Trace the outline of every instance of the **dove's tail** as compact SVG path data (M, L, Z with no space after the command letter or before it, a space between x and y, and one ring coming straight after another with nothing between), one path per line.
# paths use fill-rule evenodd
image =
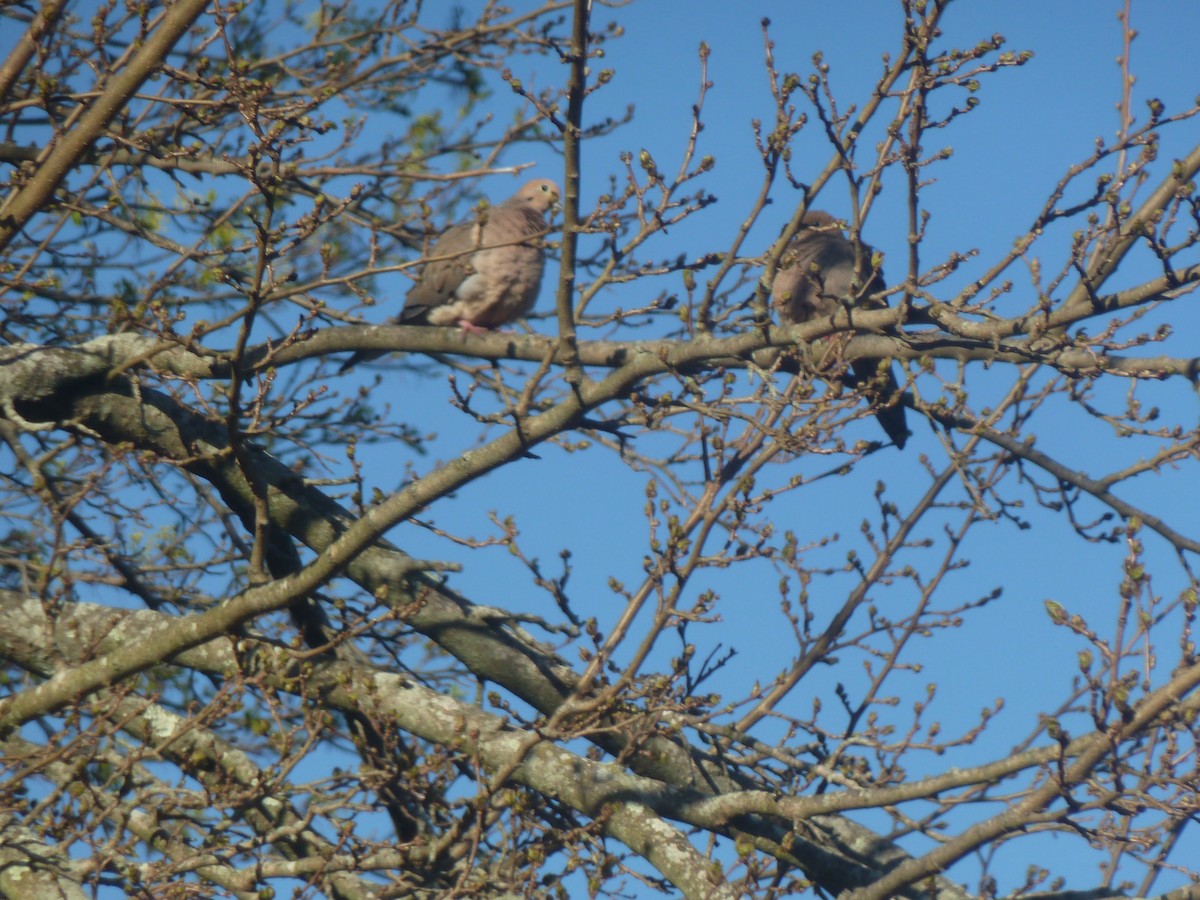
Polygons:
M863 359L854 361L851 367L855 386L863 389L875 410L876 417L885 432L898 449L902 449L911 433L907 427L903 396L891 365L880 360Z

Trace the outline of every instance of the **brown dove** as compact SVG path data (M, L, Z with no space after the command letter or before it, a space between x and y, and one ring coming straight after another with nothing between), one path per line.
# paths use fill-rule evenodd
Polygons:
M822 211L808 211L803 218L801 228L783 256L772 287L772 298L783 322L792 324L806 322L823 315L832 315L841 306L879 307L884 301L870 299L886 289L881 270L872 265L873 250L868 246L860 245L857 255L855 245L847 239L830 214ZM858 359L851 362L852 382L866 388L866 393L877 406L876 418L897 448L903 448L909 435L900 389L891 366L874 359Z
M419 279L409 291L403 309L393 322L397 324L457 325L465 331L476 332L506 325L526 315L537 300L544 267L543 249L528 240L546 231L545 213L558 202L560 192L552 180L540 179L527 183L503 203L474 213L470 218L449 228L437 239L426 258ZM381 351L360 351L341 366L342 372L358 362L384 355Z

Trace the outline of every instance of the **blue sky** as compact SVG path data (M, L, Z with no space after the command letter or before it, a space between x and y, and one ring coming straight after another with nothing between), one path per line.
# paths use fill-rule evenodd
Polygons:
M700 76L695 50L703 39L713 48L701 151L715 156L718 164L705 184L720 199L713 212L672 231L651 254L662 256L724 247L747 210L758 181L750 119L772 112L762 64L761 16L770 16L778 68L807 74L813 52L820 48L844 97L865 97L879 71L881 54L895 49L899 4L880 2L844 4L781 3L743 4L660 2L594 12L595 23L616 17L627 33L606 46L605 64L618 70L609 90L600 92L593 116L598 118L634 102L637 116L628 128L585 149L584 205L620 167L619 152L649 148L663 171L674 171L680 157ZM981 257L946 284L945 294L992 262L1029 224L1047 193L1069 165L1089 155L1094 137L1112 138L1117 126L1120 37L1115 4L1091 2L1036 3L959 3L946 17L946 41L965 44L998 31L1013 49L1034 50L1031 64L987 79L980 93L983 106L945 136L957 153L935 171L938 182L927 196L933 217L925 259L978 247ZM554 448L542 447L543 464L530 461L491 476L435 510L436 517L489 530L481 511L523 508L522 529L544 559L553 557L573 526L595 541L612 541L642 502L639 478L596 453L587 461L588 477L580 478L579 465ZM1018 532L1009 525L992 525L995 552L973 556L972 581L1036 595L1037 602L1060 591L1110 590L1112 569L1100 572L1102 561L1119 562L1121 550L1080 544L1061 517L1040 517L1034 533ZM1188 3L1156 3L1134 8L1136 95L1161 97L1172 110L1185 106L1191 90L1180 75L1189 64ZM389 373L387 383L398 388L391 402L404 406L417 397L437 419L447 455L457 454L476 429L453 416L444 386L406 373ZM903 497L915 495L919 453L936 449L919 421L909 450L877 454L865 463ZM907 226L901 198L884 192L864 236L885 254L885 269L903 258ZM1178 502L1178 485L1154 477L1136 489L1170 504L1162 513L1186 533L1195 533L1200 517L1191 502ZM792 210L784 189L757 229L750 251L765 249ZM1090 590L1060 564L1061 540L1076 558L1095 552L1098 584ZM1196 400L1185 384L1153 385L1156 401L1184 410ZM659 285L611 290L609 304L626 308L651 299ZM572 522L568 514L574 503L590 508L591 487L599 485L607 502L586 522ZM494 587L496 573L480 559L455 579ZM1076 446L1077 434L1068 429L1037 434L1047 448ZM845 194L833 183L821 197L821 205L845 213ZM1029 297L1027 275L1016 270L1012 304L1023 308ZM537 175L557 176L556 159L549 153L535 158ZM1031 564L1028 579L1012 584L1011 558ZM551 308L555 271L548 271L540 309ZM511 179L483 188L498 199L512 191ZM1182 128L1165 139L1166 154L1186 135ZM1000 366L993 382L1005 387L1013 372ZM851 507L846 532L853 532L862 507ZM845 482L830 482L829 498L844 496ZM554 71L537 68L531 80L545 84ZM1050 242L1044 257L1049 267L1062 245ZM394 465L381 470L380 487L397 475ZM833 499L820 505L823 518L839 508ZM817 153L811 169L820 170L828 156ZM874 438L874 422L865 422L861 434ZM983 374L974 373L986 391L994 387ZM421 540L418 529L402 529L410 540ZM628 496L614 490L623 480L630 482ZM549 333L553 322L542 321L534 329ZM868 496L874 479L864 479Z
M617 77L589 102L587 122L636 108L633 124L584 148L583 208L622 171L619 153L649 149L662 172L674 173L681 158L701 75L696 51L703 40L712 48L700 149L718 162L702 184L720 199L715 207L662 237L647 253L660 258L726 248L761 181L750 120L773 116L763 61L761 18L769 16L777 68L807 76L814 51L822 51L840 101L867 99L882 67L881 56L898 48L900 5L893 2L689 2L661 0L611 10L596 6L593 26L616 19L626 31L595 68L612 67ZM1049 191L1070 165L1090 155L1095 138L1113 139L1119 123L1121 35L1115 2L960 2L944 18L944 42L965 47L998 32L1013 51L1033 50L1033 62L983 79L980 108L932 138L955 148L954 158L935 167L924 205L933 215L922 257L927 263L955 250L981 253L940 287L946 297L984 270L1027 230ZM1064 518L1030 506L1021 511L1035 526L1026 532L1004 521L977 527L959 552L972 566L950 578L941 605L974 599L1000 586L1004 596L919 656L925 670L897 680L900 722L929 682L939 684L934 716L952 731L1002 695L1009 705L982 742L953 761L955 765L1000 756L1067 693L1080 644L1049 623L1042 602L1051 597L1108 629L1125 547L1081 542ZM426 513L441 526L480 537L495 533L486 512L516 516L524 550L556 573L559 549L574 549L571 591L577 610L608 625L621 611L619 600L605 587L609 576L634 584L642 566L644 477L602 453L576 455L545 445L534 459L505 468ZM861 464L855 479L834 479L781 501L774 516L805 538L838 530L841 542L811 557L836 569L860 539L857 523L873 514L872 490L880 479L903 509L927 486L920 454L942 455L927 426L909 421L916 435L905 452L882 451ZM764 565L713 578L723 622L688 633L705 652L720 646L740 651L714 688L733 699L786 663L794 649L778 612L777 574ZM1192 2L1153 2L1134 5L1134 111L1140 122L1149 97L1163 99L1169 112L1186 108L1200 88L1194 43L1200 12ZM392 536L415 556L460 560L465 568L451 583L475 601L555 617L555 609L502 547L466 552L412 525L397 527ZM452 412L445 383L390 371L384 377L398 408L421 403L423 426L438 430L440 459L456 456L479 431ZM1114 442L1084 418L1066 415L1038 431L1039 447L1069 452L1069 458L1095 475L1142 451ZM1052 838L1000 851L1016 887L1029 864L1068 865L1074 888L1097 884L1096 858L1076 853L1077 844ZM1187 535L1200 534L1200 513L1176 473L1121 487L1118 494L1145 502ZM903 193L895 182L884 189L864 236L885 254L885 269L904 265L907 225ZM1174 597L1187 583L1162 540L1145 536L1156 592ZM797 196L782 184L745 252L764 250L794 209ZM1195 426L1196 398L1186 384L1139 387L1150 400ZM677 275L662 283L642 282L607 292L599 309L647 303L659 289L680 290ZM844 666L809 680L787 712L801 714L814 692L832 702L833 683L863 677ZM802 178L823 168L829 156L818 135L801 134L792 166ZM566 76L554 63L516 59L513 72L537 88ZM386 489L399 477L391 450L360 451L379 487ZM1015 370L970 371L971 389L998 394L1009 385ZM1194 344L1192 305L1170 309L1177 336L1168 349ZM1070 234L1048 234L1033 252L1055 269ZM1028 271L1013 270L1014 292L1002 309L1025 309L1031 299ZM1192 124L1165 134L1162 157L1182 153L1197 131ZM846 193L835 179L816 205L847 215ZM832 609L854 580L837 574L813 588L829 594ZM553 153L531 153L530 160L537 176L561 177ZM1132 284L1148 273L1131 258L1115 284ZM512 192L511 178L482 188L496 200ZM541 309L551 309L556 271L549 270ZM823 460L798 460L795 466L814 473L828 466ZM905 559L926 566L942 547ZM498 120L511 97L502 90L495 95ZM885 609L892 596L882 588L873 594ZM414 462L419 472L434 465L431 459ZM533 324L548 334L553 320ZM861 436L876 437L868 420ZM934 758L929 772L948 763Z
M700 151L717 161L700 183L720 200L713 208L656 239L647 252L658 258L725 249L748 211L761 177L750 121L773 116L763 61L762 18L769 16L777 68L806 76L819 49L829 65L839 100L860 102L870 95L886 54L898 50L899 2L651 0L613 9L596 6L593 25L616 20L625 31L595 68L613 67L617 76L588 103L588 122L636 108L632 124L585 147L584 209L622 172L620 153L648 149L663 172L674 173L682 156L701 77L697 51L702 40L712 48ZM932 218L923 257L927 264L954 250L981 254L939 287L947 298L1004 252L1027 228L1049 191L1070 165L1088 156L1097 137L1112 140L1119 123L1121 34L1114 0L959 0L944 19L945 42L965 46L999 32L1013 51L1033 50L1033 62L983 79L980 108L939 135L956 153L929 173L937 180L924 196ZM951 732L972 725L981 708L1005 696L1006 710L978 746L951 757L911 760L913 776L999 757L1068 692L1080 644L1048 620L1042 602L1051 597L1109 630L1124 546L1084 543L1064 519L1027 505L1028 531L1003 521L977 527L958 553L972 565L950 577L939 601L944 608L1002 588L1004 596L918 654L923 670L896 677L898 722L932 682L939 686L933 714ZM559 551L572 548L574 572L569 587L576 610L609 627L623 609L607 580L637 583L645 547L645 476L602 451L580 454L543 444L534 458L504 468L431 507L422 517L451 532L483 538L497 535L488 514L516 517L523 550L557 575ZM876 518L873 495L878 480L904 510L928 485L922 454L944 458L934 433L909 415L914 437L905 451L883 450L862 462L853 478L830 478L778 501L774 516L806 541L837 531L838 542L806 554L808 564L839 569L849 548L865 551L858 523ZM688 630L701 655L734 647L739 653L708 688L734 700L785 666L796 650L778 608L778 571L763 563L709 576L705 584L720 593L720 623ZM394 358L329 382L345 395L381 372L375 403L391 402L397 416L437 434L431 456L410 458L393 446L362 446L359 451L368 488L393 489L405 479L404 465L423 473L487 437L455 409L444 377L420 377ZM1142 120L1147 98L1162 98L1169 112L1185 109L1200 91L1196 46L1200 9L1193 0L1144 0L1133 7L1135 111ZM403 524L389 536L413 556L462 563L450 583L474 602L559 619L556 608L503 546L468 550L415 524ZM1099 474L1143 451L1110 438L1085 418L1068 414L1039 426L1038 443ZM1078 842L1047 838L1000 850L1011 889L1020 884L1028 864L1052 865L1081 890L1098 884L1097 858L1080 852ZM1148 505L1186 535L1200 535L1194 484L1184 471L1146 477L1117 493ZM863 236L885 254L885 270L901 271L908 224L899 185L891 181L880 197ZM865 678L857 662L815 672L781 711L802 716L814 696L833 706L835 681L854 686ZM1139 386L1139 394L1194 428L1197 397L1185 383ZM763 251L791 215L798 196L781 184L744 250ZM682 286L677 275L606 291L595 309L631 308ZM1174 597L1187 583L1165 542L1144 534L1156 592ZM515 75L536 88L565 82L565 70L554 61L520 56L511 62ZM805 132L797 141L793 168L801 177L821 171L829 156L818 135ZM1182 354L1197 341L1194 301L1169 309L1176 335L1165 347ZM535 162L534 175L561 179L561 161L549 150L522 146L505 163ZM970 389L997 396L1012 380L1012 368L969 371ZM855 579L841 572L813 582L813 594L835 609ZM1164 133L1163 159L1183 152L1198 134L1195 122ZM826 459L799 459L764 475L777 480L830 468ZM500 85L485 110L504 123L521 100ZM911 587L872 592L881 609L903 611L912 603ZM1034 251L1053 269L1070 236L1049 233ZM1013 270L1014 291L1001 310L1025 308L1030 298L1028 272ZM379 281L398 290L367 316L380 322L402 302L403 280ZM834 180L817 205L847 215L844 186ZM1135 283L1152 270L1131 258L1114 281L1117 286ZM493 200L509 196L517 182L497 177L479 185ZM901 561L927 568L945 547L911 550ZM922 536L939 539L935 524L955 525L962 513L950 509L932 517ZM549 266L540 309L551 310L557 268ZM363 138L384 137L390 125L382 117ZM857 434L876 439L876 423L867 420ZM1110 399L1123 396L1123 382L1101 393ZM541 319L533 329L552 334L553 320ZM679 649L664 639L659 662ZM760 736L778 734L780 727L766 722ZM463 1L468 16L482 4ZM1164 876L1158 891L1177 884Z

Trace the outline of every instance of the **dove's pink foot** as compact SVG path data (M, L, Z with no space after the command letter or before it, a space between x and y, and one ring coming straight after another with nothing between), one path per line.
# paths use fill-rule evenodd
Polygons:
M486 333L491 330L480 326L479 326L465 319L460 319L458 323L459 326L464 333L476 334L477 335Z

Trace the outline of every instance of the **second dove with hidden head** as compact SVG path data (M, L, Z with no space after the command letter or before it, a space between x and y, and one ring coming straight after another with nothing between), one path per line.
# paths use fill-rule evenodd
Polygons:
M831 315L841 306L870 308L883 305L883 301L869 299L887 289L881 273L872 263L873 250L862 244L857 251L830 214L816 210L805 213L800 229L782 257L772 287L772 299L783 323L796 324ZM909 435L900 389L891 364L881 373L881 360L857 359L850 364L854 385L867 386L867 394L876 408L875 415L887 435L898 448L903 448Z
M547 231L546 213L558 202L560 192L554 181L539 178L523 185L513 196L498 205L473 213L471 217L447 229L434 243L399 315L391 321L395 324L455 325L472 332L501 327L527 315L537 300L544 268L544 250L534 239ZM359 351L342 365L341 372L357 363L382 356L384 351Z

